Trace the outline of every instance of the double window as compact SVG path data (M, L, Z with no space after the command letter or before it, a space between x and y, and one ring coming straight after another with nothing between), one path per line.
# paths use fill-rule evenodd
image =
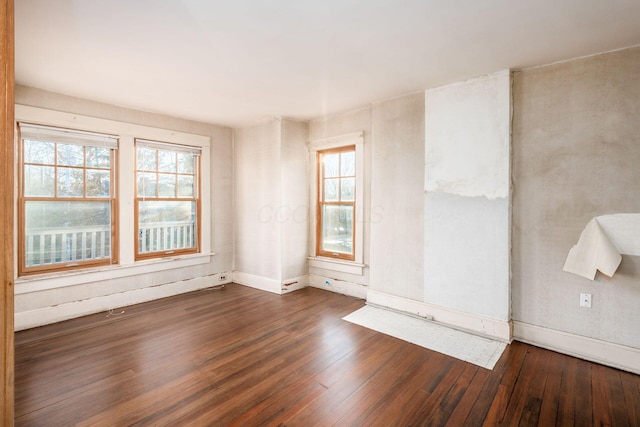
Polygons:
M355 256L356 188L356 155L355 146L347 146L317 152L318 190L317 210L316 245L316 255L353 261Z
M21 169L19 215L19 274L25 274L87 266L109 264L117 261L115 177L117 138L113 136L24 124L20 124L21 146Z
M25 275L113 264L118 262L119 244L130 245L125 252L131 253L130 247L135 247L135 253L130 255L136 260L182 254L200 252L200 148L196 147L136 139L134 149L135 169L121 175L120 185L136 198L133 208L119 209L116 184L118 140L116 136L44 126L19 123L20 159L18 219L19 275ZM119 212L127 218L134 217L133 224L129 220L122 223L133 225L135 237L127 231L121 236L118 229ZM135 180L125 180L126 175L135 176Z

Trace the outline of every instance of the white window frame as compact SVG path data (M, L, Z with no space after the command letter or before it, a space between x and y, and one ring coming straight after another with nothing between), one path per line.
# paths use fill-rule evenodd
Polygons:
M179 267L209 263L212 255L211 250L211 222L210 157L211 145L209 136L192 134L75 114L16 104L15 109L15 121L32 123L91 132L103 133L117 136L119 140L117 176L118 188L117 196L119 221L118 236L119 245L118 252L119 264L82 270L20 277L16 277L16 294L24 293L75 285L109 279L172 269ZM136 222L134 217L135 187L135 138L160 141L199 148L201 152L201 243L200 252L196 254L180 255L148 260L135 261L135 251L132 239ZM17 250L17 236L14 241L14 246ZM14 204L17 208L17 191ZM14 235L18 236L17 223ZM15 171L19 171L17 163ZM15 270L17 275L17 260Z
M309 254L310 266L320 268L358 275L362 275L364 266L363 262L364 246L364 132L355 132L334 137L310 141L309 146L310 182L310 229L309 237L310 241ZM356 211L355 228L355 249L353 261L337 259L316 255L317 204L318 194L317 152L346 146L355 146L356 166L356 194L355 207Z

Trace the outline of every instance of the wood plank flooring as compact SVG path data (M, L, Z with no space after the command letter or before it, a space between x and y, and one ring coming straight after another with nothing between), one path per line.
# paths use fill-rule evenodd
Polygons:
M125 313L107 317L103 313L16 333L15 426L209 426L214 425L361 426L466 425L553 426L640 426L640 376L515 342L508 347L493 372L341 320L346 315L364 305L361 300L311 288L280 296L233 284L221 290L204 290L125 308Z

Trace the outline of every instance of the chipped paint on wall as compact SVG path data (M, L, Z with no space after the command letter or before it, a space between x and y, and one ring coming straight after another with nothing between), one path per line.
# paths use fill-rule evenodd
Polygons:
M428 194L437 192L470 197L485 197L489 199L508 198L510 177L510 99L511 75L508 69L490 75L426 91L425 106L426 114L425 129L425 190Z

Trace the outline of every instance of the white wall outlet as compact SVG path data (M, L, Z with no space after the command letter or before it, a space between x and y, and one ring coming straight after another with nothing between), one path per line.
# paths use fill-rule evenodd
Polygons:
M581 293L580 296L580 307L591 308L592 304L592 295L589 293Z
M219 277L219 281L223 281L227 279L227 275L223 273L224 274L220 274Z

